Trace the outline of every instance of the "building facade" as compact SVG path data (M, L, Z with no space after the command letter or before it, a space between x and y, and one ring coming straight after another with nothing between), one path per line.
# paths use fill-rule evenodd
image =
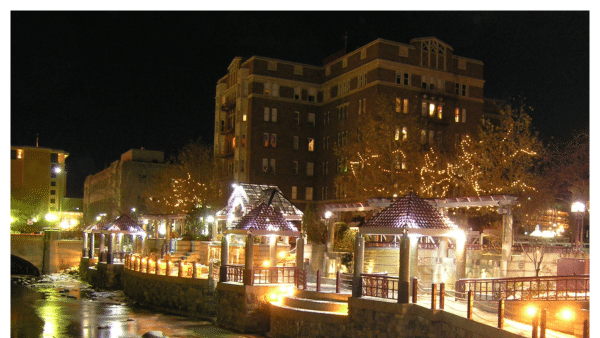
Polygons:
M63 150L38 147L20 146L11 146L11 213L16 212L13 216L15 222L23 222L34 223L43 218L53 221L58 220L66 192L66 178L65 161L69 154Z
M166 166L163 152L143 149L132 149L121 155L121 159L114 162L107 168L96 174L87 177L84 184L83 213L84 222L89 225L95 222L98 216L105 215L111 218L116 217L124 213L129 214L139 214L144 212L144 193L153 183L152 178Z
M295 203L303 204L312 201L340 200L345 198L344 189L335 185L335 177L339 167L339 160L335 154L335 147L345 143L349 135L357 130L357 116L374 108L378 97L388 97L399 112L419 114L426 122L420 136L421 143L435 143L443 149L453 151L466 134L474 135L482 121L484 108L483 85L483 62L455 55L452 47L435 37L413 39L407 44L378 39L349 53L345 53L321 66L315 66L255 56L248 59L236 57L229 66L227 74L217 82L216 92L214 149L216 156L221 158L234 182L275 185Z

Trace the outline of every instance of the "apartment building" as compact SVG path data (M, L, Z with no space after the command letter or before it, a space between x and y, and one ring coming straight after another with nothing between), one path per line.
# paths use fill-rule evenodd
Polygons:
M433 37L412 39L408 44L379 39L348 53L344 53L320 66L308 65L256 56L246 59L237 56L231 63L225 76L218 81L216 91L214 148L234 182L275 185L292 201L301 205L311 201L344 200L344 191L335 185L334 180L339 167L335 152L336 145L345 143L349 135L357 129L357 116L374 108L377 98L384 96L390 99L398 112L418 114L426 126L421 131L420 140L425 144L434 142L443 149L453 151L465 134L474 135L483 117L484 106L483 87L483 62L455 55L451 46Z
M131 215L138 215L145 212L145 192L153 183L152 178L166 166L163 152L143 149L132 149L121 155L120 160L115 161L107 168L93 175L87 176L84 184L83 215L84 222L88 225L94 223L99 215L106 215L111 219L124 213Z
M59 219L63 201L66 191L66 179L65 160L69 155L65 150L27 146L11 146L11 209L14 209L21 219L14 221L33 223L46 217L53 221Z

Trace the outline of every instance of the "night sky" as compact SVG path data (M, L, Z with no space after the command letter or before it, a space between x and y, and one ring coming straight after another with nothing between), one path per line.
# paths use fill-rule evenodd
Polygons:
M34 146L39 133L39 146L62 149L70 153L67 163L69 197L82 197L84 176L100 171L129 149L140 148L165 151L167 158L188 143L201 137L207 143L212 144L216 82L226 74L228 66L235 56L249 57L255 55L320 66L323 59L344 48L344 33L348 35L347 50L351 51L378 38L407 43L413 38L434 36L451 45L457 55L484 62L484 97L501 99L522 95L534 109L533 118L535 128L546 143L564 138L573 130L589 128L589 12L227 12L76 12L11 12L10 37L11 100L10 145Z

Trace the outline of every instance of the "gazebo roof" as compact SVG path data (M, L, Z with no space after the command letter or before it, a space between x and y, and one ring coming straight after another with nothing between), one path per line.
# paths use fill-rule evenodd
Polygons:
M141 227L127 215L123 214L113 222L108 224L102 229L103 231L132 234L137 233L143 233L144 231L142 227Z
M86 232L90 233L91 232L100 232L106 225L110 223L110 221L106 216L102 216L101 219L94 224L91 225L85 228L83 231Z
M292 223L288 221L278 212L276 212L274 208L265 202L261 202L259 205L251 210L239 220L233 223L232 227L225 231L226 233L239 234L246 234L250 232L254 235L268 235L291 236L298 236L301 234L298 230Z
M272 206L275 211L282 214L285 219L289 221L301 221L303 213L286 198L278 187L273 185L265 185L241 183L236 185L228 200L227 206L217 212L215 216L216 220L225 220L230 219L239 220L245 213L264 202Z
M453 236L458 229L456 225L440 213L425 200L420 198L412 192L401 198L366 222L359 230L363 234L402 234L405 228L408 234L415 234L429 236Z

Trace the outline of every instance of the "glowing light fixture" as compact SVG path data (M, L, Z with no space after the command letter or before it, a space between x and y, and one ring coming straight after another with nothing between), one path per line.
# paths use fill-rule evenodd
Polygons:
M270 262L269 260L265 260L264 262L263 260L263 267L270 267Z
M49 222L53 222L57 220L58 218L58 216L56 214L52 213L47 213L45 216L45 220Z
M574 315L573 311L567 308L565 309L563 309L560 313L560 317L564 320L569 320L573 319Z
M324 215L326 219L328 219L332 216L332 212L330 211L326 211Z
M207 216L206 221L209 223L213 223L215 219L214 218L212 215L208 215L210 216Z
M538 311L537 307L533 306L528 306L525 310L527 315L531 317L532 317L537 314Z

